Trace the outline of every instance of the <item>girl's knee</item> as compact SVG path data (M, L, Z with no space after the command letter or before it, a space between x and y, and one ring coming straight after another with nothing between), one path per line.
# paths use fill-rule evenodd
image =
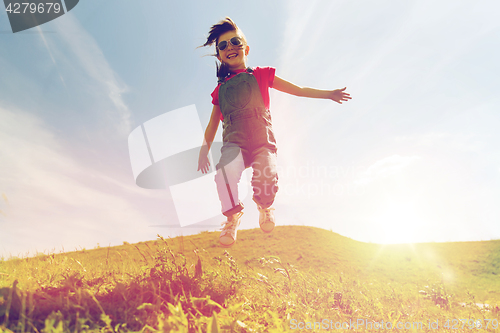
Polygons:
M278 190L278 187L276 183L270 184L272 183L265 183L258 187L254 187L254 192L253 199L257 204L263 208L266 208L272 205L274 201L276 194Z

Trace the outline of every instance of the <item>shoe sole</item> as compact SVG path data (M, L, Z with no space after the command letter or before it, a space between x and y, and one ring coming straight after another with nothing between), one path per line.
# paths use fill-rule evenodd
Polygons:
M220 246L226 248L232 247L236 242L235 240L234 242L228 245L222 244L220 241L219 244Z
M262 228L262 225L260 225L261 230L265 233L270 233L274 230L275 226L275 224L273 224L273 228L271 230L267 231ZM271 223L267 223L265 224L269 224Z
M220 240L220 237L219 240L219 244L222 248L223 247L227 248L232 246L236 243L236 239L234 239L232 243L228 244L227 245L222 243Z

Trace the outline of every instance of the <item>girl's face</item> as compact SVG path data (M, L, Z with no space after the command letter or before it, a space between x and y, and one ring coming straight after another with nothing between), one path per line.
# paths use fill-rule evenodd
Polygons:
M218 50L218 54L217 58L222 62L227 64L230 70L245 69L246 67L246 57L249 51L249 46L245 42L242 36L236 31L229 31L219 36L217 43L224 41L228 43L224 50ZM234 37L240 37L242 41L242 45L238 46L234 46L229 40Z

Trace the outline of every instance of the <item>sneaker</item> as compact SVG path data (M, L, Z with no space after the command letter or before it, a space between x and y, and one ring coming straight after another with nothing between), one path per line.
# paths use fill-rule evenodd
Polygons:
M272 232L275 226L275 218L272 211L275 209L273 208L260 208L260 206L258 206L259 212L260 212L259 219L259 223L260 227L264 232L268 233Z
M219 239L220 245L223 247L230 247L236 242L237 234L237 228L241 221L241 217L243 214L243 212L240 212L228 217L227 221L222 223L223 227Z

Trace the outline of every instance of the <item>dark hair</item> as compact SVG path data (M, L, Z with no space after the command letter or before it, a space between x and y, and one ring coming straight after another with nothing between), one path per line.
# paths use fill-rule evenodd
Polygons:
M228 17L227 17L212 26L209 31L209 35L206 42L201 46L210 46L218 43L218 38L223 34L230 31L235 31L239 32L242 36L245 41L245 38L241 31L235 23ZM218 55L218 51L216 47L216 55Z
M206 42L201 46L210 46L214 44L216 45L216 54L213 56L218 56L219 52L217 48L218 40L221 35L227 32L232 31L237 31L241 36L246 43L245 37L236 24L228 17L225 18L212 26L209 31L209 35ZM222 62L220 65L216 61L216 74L219 79L219 81L223 81L229 73L228 65Z

